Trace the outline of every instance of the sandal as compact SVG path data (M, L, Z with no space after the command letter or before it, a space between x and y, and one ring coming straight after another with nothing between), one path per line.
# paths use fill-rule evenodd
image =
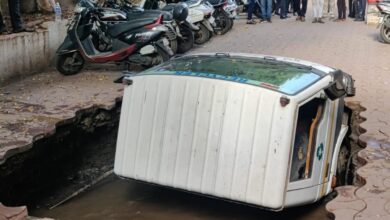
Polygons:
M252 19L253 20L249 20L245 23L248 24L256 24L256 21Z

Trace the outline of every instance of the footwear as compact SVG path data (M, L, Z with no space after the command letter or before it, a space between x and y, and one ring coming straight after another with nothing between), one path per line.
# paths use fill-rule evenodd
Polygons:
M0 35L4 34L8 34L8 32L6 28L4 27L2 28L0 28Z
M305 17L303 16L301 16L301 22L305 22Z
M287 19L291 17L286 15L284 16L280 16L280 19Z
M320 18L316 21L319 23L324 24L325 22Z
M317 18L313 18L315 19L311 22L314 23L318 23L318 19Z
M247 20L246 24L256 24L256 21L252 19L251 20Z
M296 21L300 21L301 20L301 16L297 16L296 19Z
M267 20L268 23L272 23L271 19L270 18L268 19Z
M295 12L293 12L293 16L296 16L298 14Z
M340 22L344 20L339 18L332 21L336 22Z
M267 23L267 20L263 19L262 20L261 18L260 23Z
M33 32L36 30L33 28L25 27L21 27L16 29L15 30L14 28L13 33L28 32Z

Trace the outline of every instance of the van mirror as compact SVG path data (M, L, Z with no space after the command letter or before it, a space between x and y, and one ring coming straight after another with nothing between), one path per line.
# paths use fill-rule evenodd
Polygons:
M115 83L120 83L126 85L130 85L132 84L132 80L127 78L130 77L136 74L128 71L125 71L123 75L113 81Z
M332 101L345 95L346 94L346 90L342 82L338 81L332 81L324 90L325 94L329 97L328 98L332 100Z

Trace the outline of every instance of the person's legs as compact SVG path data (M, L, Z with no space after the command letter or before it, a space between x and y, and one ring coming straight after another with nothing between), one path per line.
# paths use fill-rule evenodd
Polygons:
M1 34L6 31L6 26L5 26L3 18L1 8L0 10L0 34Z
M255 0L249 0L248 11L248 15L247 19L250 20L252 20L253 11L255 3Z
M286 2L287 4L286 0L280 0L280 18L285 19L283 18L287 18L287 7Z
M339 20L342 19L342 7L341 3L342 5L341 1L343 0L337 0L337 4L338 14L338 18Z
M266 16L268 17L266 17L269 22L271 20L272 12L272 5L273 1L271 0L267 0L266 3L267 1L266 5L267 3L266 8Z
M325 1L329 1L329 12L328 12L330 17L333 18L335 17L335 0L322 0ZM324 14L324 11L323 12Z
M340 0L341 2L341 19L345 20L346 18L346 1L344 0Z
M323 10L324 0L316 0L318 1L317 5L318 3L318 7L317 14L318 12L319 23L323 23L321 19L323 16ZM333 0L329 0L331 1Z
M292 0L293 8L294 12L296 12L298 16L302 16L300 14L300 0Z
M19 30L23 28L22 26L22 22L20 14L20 0L8 0L9 11L11 19L11 23L14 31L15 31Z
M301 12L303 17L305 17L307 9L307 5L308 1L306 0L302 0L302 5Z
M318 10L319 5L318 2L320 0L312 0L313 13L313 17L314 17L313 23L316 23L318 20L318 12L319 8Z
M266 20L267 17L266 14L267 16L266 11L266 1L268 0L260 0L261 14L262 19L265 20Z
M324 16L325 17L329 16L328 15L329 7L329 1L331 0L324 0L323 8Z

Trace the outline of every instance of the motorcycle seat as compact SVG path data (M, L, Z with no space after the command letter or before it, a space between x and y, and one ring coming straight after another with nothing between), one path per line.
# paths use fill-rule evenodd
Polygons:
M211 5L215 6L219 6L225 4L225 2L228 0L207 0Z
M109 24L107 30L109 34L113 37L116 37L125 32L131 30L135 29L140 28L149 24L155 23L158 17L153 17L155 18L145 18L135 19L130 21L117 23L113 24Z
M148 18L152 19L153 18L157 19L160 15L163 15L163 21L170 21L173 19L171 13L165 11L151 10L144 10L146 11L131 12L127 13L127 19L131 21L131 20L144 18Z

